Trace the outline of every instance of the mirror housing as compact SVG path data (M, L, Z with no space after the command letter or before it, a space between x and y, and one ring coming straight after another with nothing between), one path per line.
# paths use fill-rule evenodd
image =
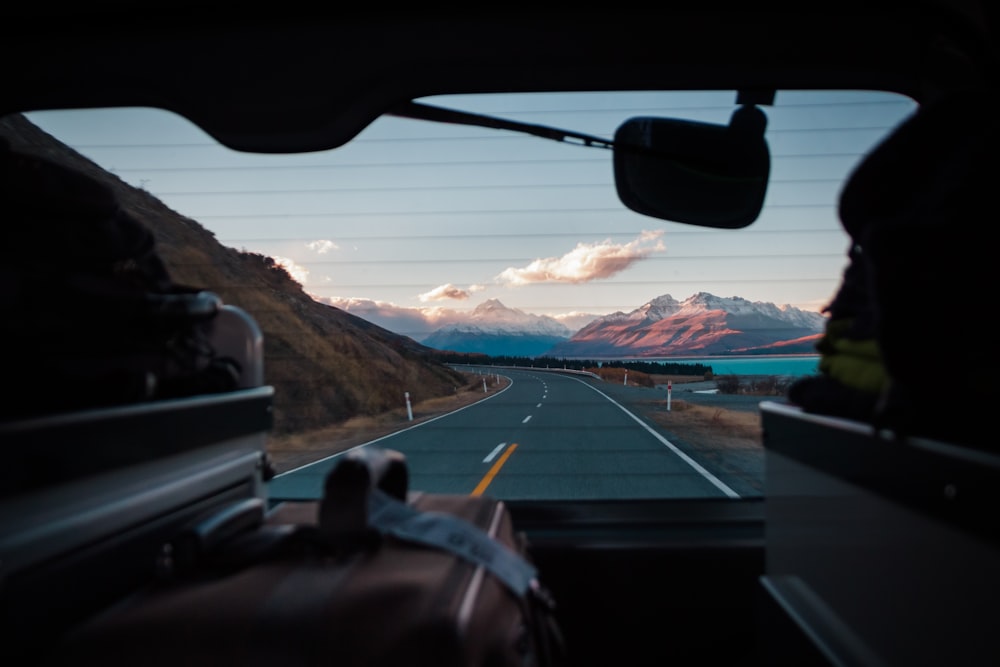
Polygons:
M759 215L766 192L770 168L769 150L764 135L767 119L763 111L754 106L742 106L733 113L728 126L676 119L640 117L627 120L615 131L613 160L616 188L621 202L637 213L666 220L713 228L736 229L750 225Z

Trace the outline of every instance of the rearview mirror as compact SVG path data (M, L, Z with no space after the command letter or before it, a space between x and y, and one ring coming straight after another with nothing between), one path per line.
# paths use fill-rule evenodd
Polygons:
M733 113L728 126L676 119L641 117L627 120L615 131L613 160L616 188L622 204L641 214L662 219L713 228L738 229L750 225L759 215L767 188L770 164L769 151L764 136L767 120L765 114L756 106L742 106Z

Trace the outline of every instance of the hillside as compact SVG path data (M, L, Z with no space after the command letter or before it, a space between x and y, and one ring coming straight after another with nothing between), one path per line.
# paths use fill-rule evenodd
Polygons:
M226 247L198 222L178 214L146 191L133 187L45 133L19 114L0 118L0 133L16 150L28 150L59 161L112 185L124 209L151 229L172 278L177 283L209 289L220 295L225 302L241 307L255 318L264 333L265 361L265 382L275 387L275 434L321 427L359 415L374 414L403 405L406 390L415 401L452 394L464 383L460 375L432 360L434 351L404 336L400 336L336 308L316 302L271 258ZM31 248L28 252L44 252L44 248ZM52 294L54 304L60 295Z

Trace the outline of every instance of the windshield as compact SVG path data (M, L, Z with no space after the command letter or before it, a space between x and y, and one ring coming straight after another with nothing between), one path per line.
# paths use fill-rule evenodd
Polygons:
M338 455L356 446L383 446L403 452L410 465L410 488L436 492L489 494L508 499L757 498L765 489L758 403L782 398L794 379L817 372L816 343L848 259L849 239L836 215L839 192L855 164L915 108L912 100L897 95L857 91L780 91L765 113L772 171L762 214L749 228L738 230L704 229L642 216L624 207L616 195L610 150L560 143L512 131L383 116L347 145L334 151L284 155L247 154L225 149L182 117L152 108L33 112L27 119L168 209L148 218L170 273L179 282L207 287L256 318L265 336L264 380L275 389L274 427L266 445L277 472L268 489L274 498L315 498ZM735 93L723 91L465 95L427 98L424 103L611 139L621 122L636 116L663 116L725 124L735 108ZM182 238L164 225L211 232Z

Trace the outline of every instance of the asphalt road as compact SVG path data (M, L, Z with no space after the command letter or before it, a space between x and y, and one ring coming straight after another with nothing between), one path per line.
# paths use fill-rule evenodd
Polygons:
M588 499L696 497L739 497L733 489L653 429L626 406L633 390L648 398L650 390L625 387L552 372L528 369L503 371L512 381L509 387L486 400L368 444L396 449L406 456L410 473L410 488L439 493L485 493L505 498L532 499ZM338 455L278 476L268 484L272 499L306 499L319 497L326 474L336 464Z

